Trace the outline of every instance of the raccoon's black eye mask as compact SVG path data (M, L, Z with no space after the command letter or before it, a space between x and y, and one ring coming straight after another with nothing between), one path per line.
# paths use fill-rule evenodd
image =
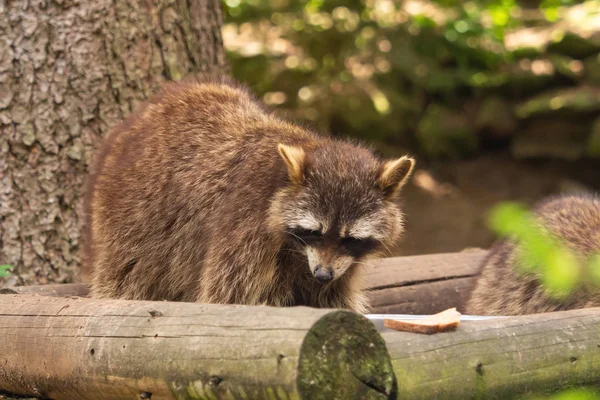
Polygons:
M351 256L356 258L376 249L378 241L372 238L365 238L345 237L340 239L341 244ZM301 244L310 245L320 243L323 239L323 235L321 231L312 230L300 228L288 229L288 233L293 239Z
M293 228L288 230L288 234L298 241L304 244L313 244L318 242L322 240L322 232L318 231L305 229L301 228Z
M364 238L346 237L341 239L342 244L351 256L357 258L366 254L376 249L378 245L378 241L372 238Z

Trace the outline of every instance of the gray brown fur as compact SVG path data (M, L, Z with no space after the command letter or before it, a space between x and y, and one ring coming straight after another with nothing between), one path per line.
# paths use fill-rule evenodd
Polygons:
M362 290L361 263L396 241L402 233L402 212L396 201L398 192L412 171L414 161L408 157L387 161L378 160L369 149L348 142L322 137L274 116L243 87L224 79L203 79L171 84L107 136L91 172L86 203L86 264L91 274L93 297L282 306L300 305L347 308L360 312L367 311L367 302ZM336 279L326 284L318 283L308 266L307 250L288 232L305 211L311 214L322 228L323 234L311 253ZM352 224L367 215L368 230L378 236L377 245L349 260L348 252L340 244L340 235L347 235Z
M474 315L521 315L600 306L600 291L585 282L565 300L559 300L547 297L536 275L516 270L518 266L517 261L518 244L510 240L503 240L495 244L482 264L480 275L466 307L466 313ZM580 262L585 263L592 255L600 253L600 196L589 194L577 194L551 197L537 205L533 210L536 217L546 231L567 245L578 257Z

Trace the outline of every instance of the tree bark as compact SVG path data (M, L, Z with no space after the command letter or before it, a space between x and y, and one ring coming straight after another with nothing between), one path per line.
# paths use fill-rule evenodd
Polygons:
M166 0L158 2L134 0L119 1L101 0L0 1L0 264L10 264L16 268L9 285L76 281L80 270L81 206L82 184L95 147L104 133L127 115L165 80L178 80L189 72L223 70L226 65L220 30L222 17L220 0Z
M396 385L389 356L382 338L373 325L365 317L346 311L302 307L286 308L211 305L186 303L73 299L23 295L2 295L0 306L0 392L56 399L171 399L387 399L394 398Z

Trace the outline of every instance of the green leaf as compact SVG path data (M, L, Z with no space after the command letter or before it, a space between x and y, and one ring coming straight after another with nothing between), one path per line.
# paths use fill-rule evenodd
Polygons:
M598 286L600 286L600 254L597 254L589 258L588 265L588 270L594 284Z
M531 213L522 206L516 203L503 203L493 208L490 214L489 223L491 229L501 236L513 238L519 243L519 250L517 254L519 259L518 268L524 273L535 273L539 278L548 296L556 298L565 298L577 287L581 278L581 267L574 253L560 241L547 234L542 228Z
M570 389L553 395L546 398L552 400L596 400L600 399L598 395L590 391L583 389Z
M4 265L0 265L0 277L7 277L10 275L10 271L13 267L10 265L6 264Z
M547 254L546 264L547 268L542 278L542 282L549 295L559 299L565 299L575 289L579 281L580 275L580 267L573 253L564 249L559 247L552 252Z
M527 210L521 205L517 203L506 202L494 207L491 211L488 222L491 229L501 236L518 235L526 223L525 219L527 218Z

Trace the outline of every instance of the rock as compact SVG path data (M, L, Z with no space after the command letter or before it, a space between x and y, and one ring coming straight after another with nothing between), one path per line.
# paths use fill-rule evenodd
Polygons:
M582 59L600 51L600 3L597 1L586 1L581 4L565 7L558 20L552 27L552 31L550 36L551 40L547 47L547 51L554 53L565 55L575 58Z
M423 150L429 155L433 157L449 157L458 158L464 156L473 154L478 148L478 139L467 118L459 111L453 111L434 103L429 105L425 113L418 124L417 133L417 138Z
M585 37L576 33L567 31L562 34L553 35L558 39L549 44L547 48L548 52L560 54L575 58L585 58L600 51L600 45L598 38L590 37Z
M574 115L592 112L600 110L600 88L596 87L582 85L572 88L550 90L533 97L517 106L516 111L517 118L526 119L541 115L545 115L553 113L568 114Z
M553 66L557 73L561 75L574 81L580 80L584 75L584 66L582 61L574 59L570 57L556 54L552 54L549 58Z
M555 158L570 161L575 161L582 158L584 151L584 144L575 142L567 143L545 142L524 137L517 137L511 144L510 149L511 153L516 159L537 158Z
M470 86L481 89L492 89L498 94L512 96L522 96L536 93L548 86L556 78L556 71L552 64L549 60L522 60L518 63L508 65L501 69L496 71L480 72L473 74L466 79L466 83Z
M416 85L430 92L451 92L462 84L461 80L455 69L440 67L439 60L432 57L427 57L418 53L404 40L398 40L394 42L390 55L390 59L392 67L400 72L407 79ZM420 37L411 39L423 46L427 38Z
M600 54L596 54L585 59L583 63L584 67L584 75L586 80L591 84L600 85Z
M545 118L530 121L520 132L519 136L515 137L511 143L511 152L515 158L521 159L528 158L554 158L568 160L576 160L582 158L585 151L585 141L589 131L589 122L584 119L583 121L574 121L558 117L556 118Z
M477 130L486 132L493 137L505 137L513 135L517 126L517 122L512 108L507 101L499 97L487 97L481 104L476 119L476 126Z
M580 59L587 57L600 51L600 2L592 0L571 6L562 7L557 20L551 24L547 22L532 26L516 29L508 32L505 37L506 48L514 55L529 55L549 53L562 55Z
M600 158L600 117L594 121L592 125L591 132L586 144L585 148L587 156L595 158Z
M564 178L559 180L558 184L558 188L559 192L565 193L582 192L594 192L593 188L589 187L589 186L582 183L582 182L567 178Z

